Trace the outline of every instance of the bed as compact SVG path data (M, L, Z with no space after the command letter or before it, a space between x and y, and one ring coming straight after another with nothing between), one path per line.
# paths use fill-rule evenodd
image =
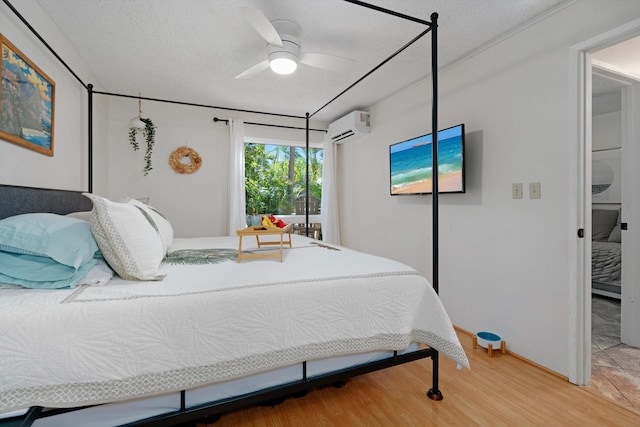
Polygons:
M618 299L621 299L621 269L622 265L620 209L592 209L592 293Z
M133 269L113 274L113 278L55 289L26 288L15 284L0 285L0 379L0 413L20 416L0 421L2 426L37 415L41 417L34 425L82 425L90 419L92 425L172 425L176 420L191 421L240 406L301 392L314 386L341 382L361 373L442 353L465 367L469 364L451 323L431 284L413 269L400 263L296 235L281 264L278 259L237 262L237 237L172 238L169 224L155 215L155 227L148 225L148 236L161 236L153 242L164 253L156 270L140 269L148 280L124 279ZM148 205L143 213L137 200L117 202L79 192L0 186L0 239L4 239L4 224L11 220L29 224L34 212L47 212L47 217L88 227L99 242L96 224L108 222L116 229L108 239L117 241L130 222L139 228L157 211ZM264 250L246 241L242 250ZM124 242L132 248L141 242ZM100 244L100 254L110 251Z

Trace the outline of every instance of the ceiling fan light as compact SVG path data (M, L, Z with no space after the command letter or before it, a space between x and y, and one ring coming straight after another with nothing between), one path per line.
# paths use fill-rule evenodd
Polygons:
M290 53L280 51L282 52L275 52L270 55L270 60L269 64L272 71L278 74L286 75L291 74L297 70L297 64L296 57Z

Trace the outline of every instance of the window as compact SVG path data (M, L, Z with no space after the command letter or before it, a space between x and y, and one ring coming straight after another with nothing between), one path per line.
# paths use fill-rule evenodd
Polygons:
M304 212L296 212L296 200L304 199L306 192L305 184L306 174L306 149L302 146L257 142L253 140L245 142L245 176L246 198L246 212L247 216L267 214L279 215L304 214ZM309 147L309 190L310 200L321 201L323 148Z

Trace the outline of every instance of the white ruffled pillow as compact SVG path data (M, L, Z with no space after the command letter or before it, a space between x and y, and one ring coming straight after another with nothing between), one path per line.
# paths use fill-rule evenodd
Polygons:
M157 226L165 248L165 254L166 254L173 241L174 231L169 221L165 218L163 214L153 207L137 199L131 199L126 202L141 209L149 215L150 215Z
M165 246L158 227L150 214L142 210L139 206L126 202L114 202L100 196L88 193L82 193L93 202L91 225L91 230L103 256L112 269L122 278L128 280L162 280L165 276L159 273L160 265L166 253Z

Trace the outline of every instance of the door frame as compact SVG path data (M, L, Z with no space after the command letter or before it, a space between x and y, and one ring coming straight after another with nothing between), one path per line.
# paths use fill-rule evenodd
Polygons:
M640 18L572 46L574 53L571 60L577 85L572 88L571 95L575 102L575 125L572 140L576 141L576 145L570 147L576 161L574 166L577 173L573 175L570 188L576 191L575 210L571 217L569 233L576 243L571 249L571 258L576 260L575 269L571 269L569 291L569 354L568 373L569 381L578 385L587 385L591 379L591 154L592 142L591 137L592 87L592 66L591 53L618 43L632 37L640 35ZM583 233L583 238L578 237L577 232L581 229Z
M628 84L623 87L622 94L622 141L624 153L622 160L622 177L623 183L622 216L621 221L630 224L628 230L624 230L622 236L622 280L623 284L621 298L621 342L634 347L640 347L640 266L635 261L640 255L640 227L636 227L640 222L640 198L635 192L633 183L640 182L640 171L634 165L640 164L640 120L633 120L634 117L640 117L640 81L631 78ZM624 182L628 184L625 189Z

